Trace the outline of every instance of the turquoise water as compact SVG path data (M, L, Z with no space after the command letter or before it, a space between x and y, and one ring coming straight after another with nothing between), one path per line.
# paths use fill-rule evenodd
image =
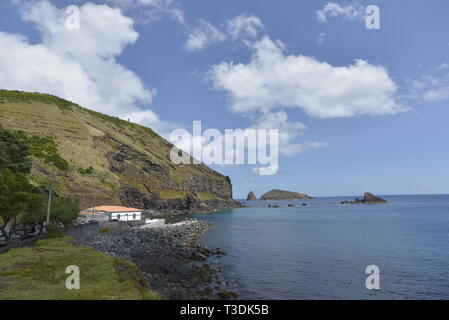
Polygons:
M225 277L238 284L240 299L449 299L449 195L420 196L384 196L390 203L379 205L331 205L331 203L352 198L320 198L303 201L261 201L247 202L255 207L235 210L209 215L193 215L197 218L213 222L215 226L205 233L200 242L211 247L224 248L228 255L211 262L223 266ZM377 265L380 269L380 290L366 290L365 285L366 276L365 270L368 265ZM300 204L304 202L309 205L290 208L264 208L268 203L286 205L291 203Z

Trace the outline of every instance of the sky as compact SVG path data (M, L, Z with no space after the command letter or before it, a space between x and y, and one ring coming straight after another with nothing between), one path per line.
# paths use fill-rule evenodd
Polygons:
M276 175L260 176L255 165L211 165L214 169L231 177L235 198L244 198L251 189L258 196L273 188L295 191L315 196L360 195L367 191L379 194L449 194L449 132L447 124L449 117L449 3L445 0L422 1L414 0L326 1L314 0L296 1L248 0L244 1L176 0L111 0L83 1L5 0L0 2L0 88L50 93L75 102L85 107L151 127L167 139L177 127L192 132L192 121L201 121L203 129L214 128L222 132L226 129L270 128L279 130L279 168ZM368 29L366 7L376 5L379 10L380 29ZM79 28L73 28L73 12L69 6L79 7Z

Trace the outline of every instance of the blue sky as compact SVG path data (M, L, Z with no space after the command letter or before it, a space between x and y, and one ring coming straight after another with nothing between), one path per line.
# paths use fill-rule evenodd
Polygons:
M165 136L174 128L183 127L191 131L192 120L201 120L205 128L230 129L257 127L264 120L283 134L278 175L258 176L249 165L226 167L214 165L215 169L231 177L236 198L243 198L251 189L258 195L272 188L288 189L317 196L356 195L369 191L380 194L411 194L448 193L449 134L446 123L449 118L449 3L445 1L311 1L244 1L176 0L29 1L9 0L0 2L0 87L52 93L77 102L86 107L132 120L150 126ZM62 26L66 18L65 7L75 4L81 8L81 30L68 30ZM380 8L380 30L368 30L365 26L364 8L374 4ZM320 20L317 12L322 12L325 18ZM242 72L249 80L240 80Z

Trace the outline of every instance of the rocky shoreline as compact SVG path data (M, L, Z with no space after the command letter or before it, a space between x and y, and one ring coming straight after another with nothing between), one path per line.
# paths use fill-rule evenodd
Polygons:
M99 232L89 237L85 244L112 256L129 260L135 263L145 275L152 288L168 299L180 300L185 299L228 299L236 297L233 286L224 280L220 268L212 268L206 260L213 255L219 257L225 254L221 248L211 249L197 244L196 241L212 224L208 222L194 220L172 226L168 225L163 227L142 229L123 225L108 226L101 228Z

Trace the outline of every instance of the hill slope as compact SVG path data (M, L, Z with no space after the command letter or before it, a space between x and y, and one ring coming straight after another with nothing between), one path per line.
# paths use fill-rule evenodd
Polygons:
M44 94L0 90L0 124L7 129L17 132L18 136L31 147L33 157L32 177L33 183L52 185L58 193L79 198L83 207L102 204L119 204L163 211L180 212L204 212L213 211L218 208L234 207L236 203L232 200L232 186L229 178L220 174L204 165L173 165L168 157L173 146L149 128L89 110L62 99Z

